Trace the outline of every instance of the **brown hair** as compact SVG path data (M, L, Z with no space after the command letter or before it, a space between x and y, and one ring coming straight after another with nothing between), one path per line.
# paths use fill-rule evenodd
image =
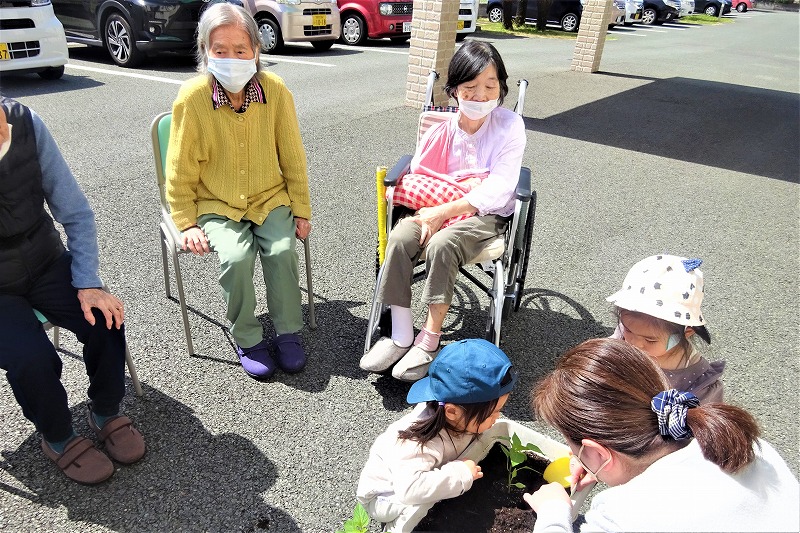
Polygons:
M591 439L612 450L639 459L667 447L675 447L672 437L660 435L657 416L651 409L650 402L655 395L671 388L666 378L651 357L623 341L611 339L593 339L576 346L560 359L554 371L542 380L532 391L532 408L536 415L555 428L569 440L579 445L584 438ZM736 472L754 460L753 447L760 432L754 417L741 408L718 403L687 409L687 424L706 458L730 473Z
M406 440L412 440L418 442L421 446L433 439L445 428L452 434L463 434L467 431L455 427L449 423L445 415L445 406L436 401L429 401L426 406L433 411L430 417L416 421L408 428L398 432L398 438ZM464 428L474 421L478 426L490 417L497 406L499 398L485 402L468 404L456 404L463 409Z

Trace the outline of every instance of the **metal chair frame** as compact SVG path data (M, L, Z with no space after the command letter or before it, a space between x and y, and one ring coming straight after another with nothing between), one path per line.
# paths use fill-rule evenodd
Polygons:
M143 396L143 392L133 360L126 341L125 352L125 360L134 388L136 395L140 397ZM41 323L45 331L53 330L53 344L56 349L60 349L60 328L52 324L42 313L35 309L34 312Z
M183 322L188 354L191 356L195 354L192 340L184 289L178 255L191 252L182 248L180 234L171 217L165 194L165 177L166 154L171 124L171 112L164 112L155 117L151 125L151 135L156 173L161 205L160 238L165 291L167 298L172 298L170 283L168 256L171 256ZM311 266L310 243L310 237L300 239L303 244L305 265L310 329L316 329L316 323Z

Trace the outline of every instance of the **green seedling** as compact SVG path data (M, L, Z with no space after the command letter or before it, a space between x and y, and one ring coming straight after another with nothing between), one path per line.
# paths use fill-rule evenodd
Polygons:
M507 484L510 493L512 486L523 490L526 486L522 483L514 481L519 473L524 470L538 471L528 466L520 466L529 456L524 452L529 451L542 454L541 449L537 446L530 443L523 445L518 435L515 432L511 437L503 436L498 437L502 445L501 449L507 458L508 479Z
M336 533L367 533L370 520L370 518L366 511L359 502L354 508L352 517L345 522L342 529Z

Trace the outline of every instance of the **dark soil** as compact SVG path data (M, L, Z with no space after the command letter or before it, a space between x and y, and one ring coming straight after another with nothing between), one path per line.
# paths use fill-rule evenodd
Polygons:
M506 457L500 448L501 444L497 443L480 463L484 477L474 482L471 489L459 497L441 501L435 505L414 531L423 532L492 533L514 533L518 532L531 533L537 516L524 501L521 495L538 490L544 483L541 474L550 461L537 456L529 458L522 466L529 466L537 472L525 470L518 473L514 481L525 484L526 489L508 488L507 479L508 475Z

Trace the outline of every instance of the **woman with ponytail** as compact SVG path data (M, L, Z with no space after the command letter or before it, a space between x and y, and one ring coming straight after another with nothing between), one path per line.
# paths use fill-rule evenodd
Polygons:
M581 531L800 531L800 491L797 480L771 444L759 439L759 428L754 418L741 408L719 403L701 404L693 393L673 390L655 361L640 350L624 342L611 339L594 339L578 345L561 358L553 372L537 385L532 394L532 407L537 416L561 432L574 455L571 465L573 487L580 489L599 480L611 487L594 497ZM538 515L534 531L571 531L571 501L559 483L551 483L524 498Z

